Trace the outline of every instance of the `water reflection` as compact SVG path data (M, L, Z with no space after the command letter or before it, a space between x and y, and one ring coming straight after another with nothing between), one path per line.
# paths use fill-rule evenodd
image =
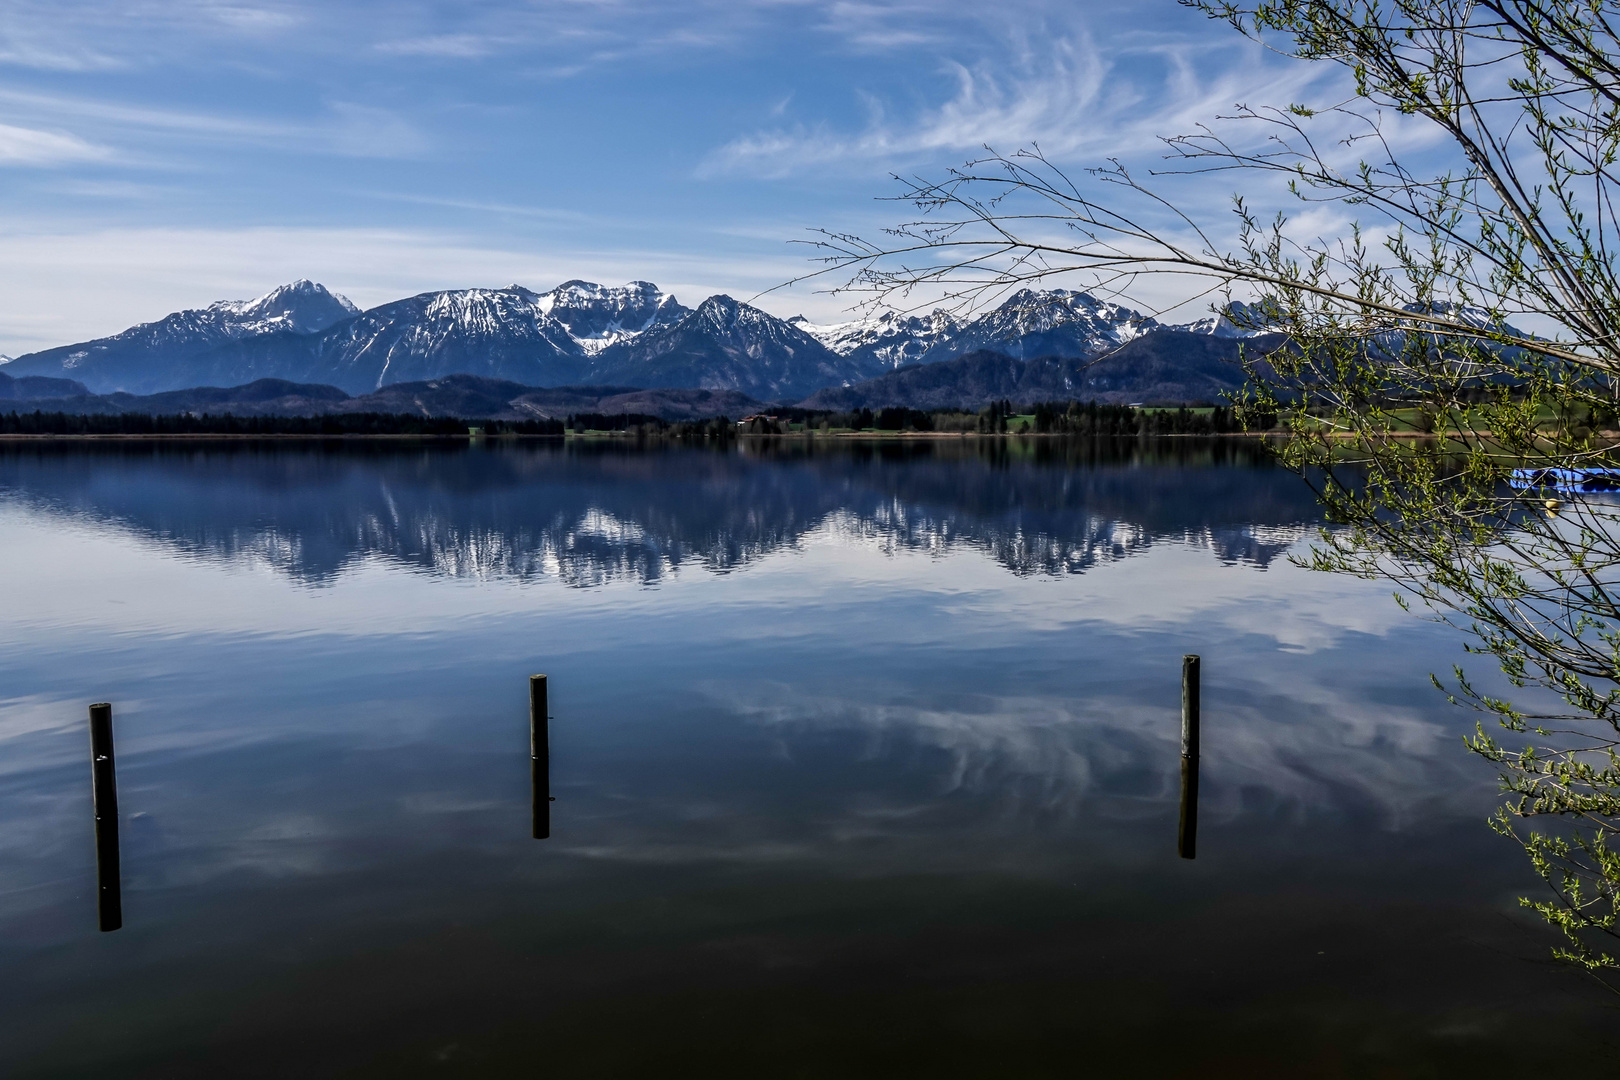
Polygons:
M541 1045L561 1075L777 1075L784 1061L814 1061L813 1075L855 1075L897 1040L913 1049L877 1075L1068 1075L1077 1045L1116 1048L1115 1072L1285 1074L1302 1060L1351 1076L1457 1060L1457 1030L1504 1061L1553 1037L1579 1048L1587 1011L1563 1009L1512 901L1528 872L1482 825L1493 784L1459 748L1469 724L1423 688L1457 653L1449 635L1399 613L1376 586L1302 571L1277 555L1315 516L1307 490L1231 446L769 444L739 452L490 445L482 449L207 445L0 449L0 820L0 1072L9 1075L242 1075L440 1075L465 1052L468 1075L524 1075ZM89 700L117 704L127 929L97 935L83 721ZM1199 859L1177 859L1178 672L1185 653L1202 654ZM705 1048L757 1041L745 1068L682 1050L659 1016ZM1161 1035L1166 1025L1200 1034L1184 1058ZM961 1033L1000 1016L974 1058ZM543 704L529 676L549 672Z
M1014 574L1066 575L1135 555L1167 541L1201 547L1222 562L1267 566L1319 516L1308 491L1243 442L1005 441L813 444L794 440L733 450L671 449L660 453L598 443L449 446L142 444L86 449L31 446L0 448L0 491L38 509L129 529L200 558L270 566L303 584L325 584L359 561L376 556L455 579L554 578L578 587L626 579L651 584L692 565L717 573L741 569L823 527L897 551L981 550Z

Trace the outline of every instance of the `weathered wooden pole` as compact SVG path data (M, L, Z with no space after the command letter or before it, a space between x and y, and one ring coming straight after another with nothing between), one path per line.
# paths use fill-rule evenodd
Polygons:
M1181 797L1178 833L1178 852L1182 858L1193 859L1196 855L1196 846L1199 756L1200 683L1200 655L1188 654L1184 656L1182 685L1181 780Z
M92 788L97 864L99 929L104 932L118 930L122 925L117 800L112 725L112 708L108 702L89 705L89 716L92 756Z
M531 675L530 686L531 785L533 837L538 840L550 837L549 751L549 727L547 675Z

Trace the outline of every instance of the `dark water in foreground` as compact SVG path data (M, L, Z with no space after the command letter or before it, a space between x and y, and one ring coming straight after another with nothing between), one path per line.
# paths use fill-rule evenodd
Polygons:
M630 447L0 446L0 1076L1493 1076L1615 1061L1617 1015L1599 991L1546 961L1548 936L1517 912L1515 897L1538 888L1521 856L1484 827L1495 782L1459 745L1470 724L1426 684L1462 656L1451 634L1400 613L1381 586L1305 574L1283 557L1311 533L1315 507L1299 481L1229 448L953 444L639 452ZM96 932L85 704L115 703L123 841L125 929ZM1175 857L1179 668L1184 651L1204 656L1203 809L1197 862ZM526 676L551 675L554 839L529 839Z

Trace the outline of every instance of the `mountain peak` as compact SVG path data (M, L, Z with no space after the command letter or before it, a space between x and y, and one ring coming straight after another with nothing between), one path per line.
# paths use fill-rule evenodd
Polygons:
M579 279L571 279L538 296L536 302L546 315L560 325L586 355L595 356L611 345L627 341L657 326L673 324L689 313L676 300L651 282L635 280L617 288Z
M693 316L721 330L731 330L744 325L752 325L763 320L778 321L764 312L725 294L716 294L702 301ZM798 327L791 327L796 331L803 333Z
M248 324L248 333L272 329L285 329L300 333L313 333L359 313L359 309L345 297L331 292L325 286L306 279L280 286L252 300L215 302L207 309L231 320Z
M283 304L295 301L332 301L351 313L358 313L359 309L344 296L332 292L323 285L306 278L301 278L291 283L279 286L255 300L247 302L250 306L264 306L272 304Z

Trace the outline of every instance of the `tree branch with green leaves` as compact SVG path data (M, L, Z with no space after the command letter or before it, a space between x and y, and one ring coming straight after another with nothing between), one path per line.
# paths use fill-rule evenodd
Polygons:
M1469 747L1499 769L1506 797L1492 824L1522 845L1552 898L1526 901L1566 936L1557 954L1604 979L1620 968L1614 953L1620 915L1620 855L1612 847L1620 811L1620 493L1554 490L1541 481L1608 466L1620 417L1620 288L1616 279L1615 161L1620 152L1620 57L1615 0L1277 0L1265 3L1185 0L1187 5L1297 62L1339 69L1344 93L1324 102L1247 106L1164 142L1164 158L1142 174L1115 160L1073 174L1035 148L981 157L937 179L902 179L897 197L916 213L875 238L824 232L815 241L821 276L859 307L980 306L1029 283L1080 277L1092 291L1128 301L1146 280L1182 282L1181 302L1206 295L1240 327L1282 335L1283 348L1246 354L1245 414L1280 418L1275 447L1283 462L1316 485L1329 523L1305 562L1316 569L1391 582L1400 601L1466 633L1469 651L1495 661L1516 700L1482 691L1460 667L1442 683L1451 700L1483 714ZM1225 218L1202 219L1160 191L1190 176L1244 185ZM1343 227L1310 235L1289 209L1332 213Z

